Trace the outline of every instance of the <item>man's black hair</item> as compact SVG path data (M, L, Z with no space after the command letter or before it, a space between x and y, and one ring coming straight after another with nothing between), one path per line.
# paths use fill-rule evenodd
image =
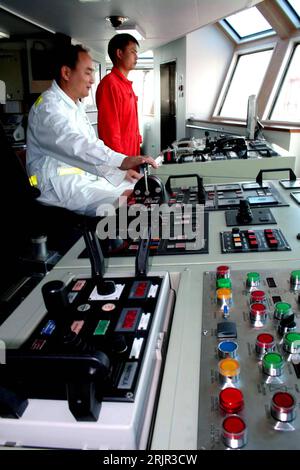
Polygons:
M61 78L61 69L63 66L67 66L71 69L74 70L78 61L80 52L88 53L89 51L80 44L76 45L72 45L66 46L57 51L56 50L56 55L57 59L54 68L54 78L58 84Z
M137 40L134 36L131 35L126 33L121 33L123 34L117 34L109 41L108 48L108 54L113 64L115 64L116 60L116 53L117 49L121 49L123 52L127 46L131 41L139 46L139 44Z

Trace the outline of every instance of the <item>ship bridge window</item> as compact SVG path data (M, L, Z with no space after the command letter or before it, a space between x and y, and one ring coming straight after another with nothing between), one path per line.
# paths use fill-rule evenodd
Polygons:
M300 45L298 42L295 46L289 62L284 74L270 114L270 120L274 121L293 122L300 123L300 72L299 74L300 66Z
M223 118L243 120L246 119L248 98L251 95L258 95L267 69L272 55L273 49L268 49L250 53L240 54L236 54L234 63L232 66L232 73L228 75L227 84L226 81L220 96L220 99L217 105L215 116Z
M300 26L300 0L277 0L277 2L296 27L299 28Z
M221 25L237 43L255 40L259 38L268 36L275 33L272 27L269 23L256 7L253 7L227 17L219 22Z

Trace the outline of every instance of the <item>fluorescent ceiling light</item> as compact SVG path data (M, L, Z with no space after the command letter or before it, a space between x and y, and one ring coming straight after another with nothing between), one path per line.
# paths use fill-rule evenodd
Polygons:
M121 25L115 28L116 33L120 34L123 33L131 34L134 37L139 41L140 40L144 40L145 38L145 34L141 28L137 25L130 25L124 24L126 25Z
M0 31L0 38L8 38L11 36L9 34L2 31Z

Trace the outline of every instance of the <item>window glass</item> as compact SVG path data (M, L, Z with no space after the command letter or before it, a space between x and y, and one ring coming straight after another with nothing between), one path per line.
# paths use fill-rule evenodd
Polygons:
M290 5L294 10L298 16L299 18L300 16L300 0L286 0L289 5L290 3Z
M271 113L271 120L295 122L300 122L300 45L298 44L295 48L293 55L276 99L275 104Z
M272 30L272 28L268 22L264 17L257 9L256 7L252 7L252 8L245 10L230 16L226 18L226 21L241 39L242 38L256 34Z
M232 77L226 96L219 114L221 117L225 117L241 119L246 119L248 98L251 95L257 95L259 91L267 68L272 54L272 50L265 50L263 51L241 55L239 58Z

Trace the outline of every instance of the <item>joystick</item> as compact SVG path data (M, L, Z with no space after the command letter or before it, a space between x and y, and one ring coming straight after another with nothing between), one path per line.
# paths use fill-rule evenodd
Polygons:
M253 215L251 209L250 204L248 200L242 199L240 202L239 208L237 213L236 218L239 223L248 223L252 221L253 217Z

